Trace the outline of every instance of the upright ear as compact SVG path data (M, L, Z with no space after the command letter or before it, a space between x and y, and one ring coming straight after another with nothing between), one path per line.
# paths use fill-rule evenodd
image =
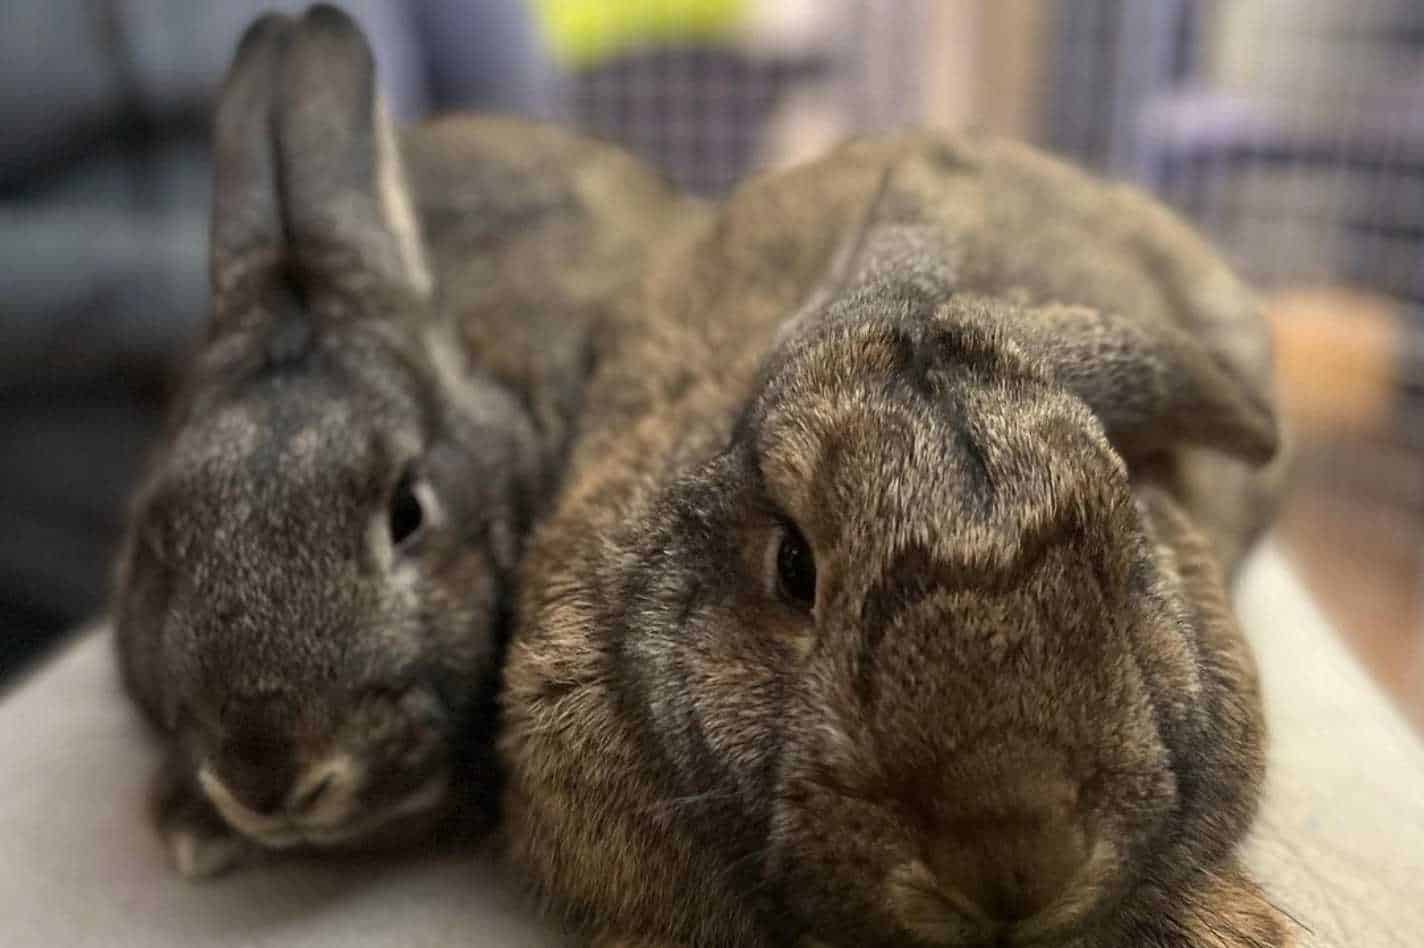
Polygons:
M313 6L296 25L281 65L276 107L278 158L289 248L299 282L318 291L323 287L399 287L423 297L429 294L431 281L412 200L403 175L393 127L377 95L374 57L362 31L350 17L332 6Z
M215 179L211 225L210 268L216 318L221 319L230 302L246 287L264 287L282 261L285 238L281 214L274 146L273 104L278 66L292 26L289 17L270 13L252 24L241 39L221 91L214 124Z
M1260 465L1269 461L1277 451L1279 435L1274 412L1265 394L1234 374L1202 344L1182 329L1166 323L1148 324L1081 306L1047 305L1023 309L1025 317L1011 332L1050 368L1057 380L1084 400L1102 422L1114 446L1130 461L1186 442L1212 448Z

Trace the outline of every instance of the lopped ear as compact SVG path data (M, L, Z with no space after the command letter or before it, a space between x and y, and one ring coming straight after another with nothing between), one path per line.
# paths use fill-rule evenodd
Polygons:
M1231 371L1196 339L1178 327L1161 323L1148 324L1081 306L1047 305L1027 308L1011 333L1047 365L1060 383L1084 400L1101 420L1111 441L1128 460L1153 454L1184 442L1209 447L1260 465L1270 460L1277 451L1279 435L1274 414L1266 396Z
M792 315L782 323L777 335L778 345L823 317L833 300L853 289L870 281L866 271L878 257L891 229L881 222L883 205L892 179L893 169L887 166L870 198L855 214L845 232L836 243L822 270ZM933 255L921 255L921 259L931 259Z
M1130 462L1185 444L1211 448L1257 464L1268 462L1278 450L1278 426L1266 394L1233 372L1211 349L1174 324L1071 305L1025 303L1021 293L1003 291L964 271L965 247L930 213L921 190L896 187L897 165L891 162L864 204L840 225L844 231L819 276L777 335L777 348L824 323L868 318L919 321L974 321L1009 345L1014 345L1095 411L1116 449Z
M1015 342L1095 412L1117 450L1132 462L1185 443L1209 447L1260 465L1271 459L1279 446L1276 420L1265 394L1234 374L1203 345L1182 329L1162 322L1148 323L1086 307L1053 304L1024 306L1015 301L959 291L957 255L935 225L877 221L874 204L884 202L878 197L826 274L832 291L818 286L793 320L794 327L812 320L858 318L869 315L987 320L991 331ZM988 305L944 306L951 299Z
M350 17L332 6L320 5L312 7L296 25L281 65L276 110L279 173L282 181L283 213L296 278L308 289L320 291L323 286L400 288L425 298L432 287L413 203L403 175L393 127L377 95L374 57L363 33Z
M241 287L264 286L282 261L285 239L279 201L279 188L273 141L273 105L278 67L293 22L286 16L271 13L253 22L241 39L220 94L214 125L215 178L211 227L210 272L218 318Z

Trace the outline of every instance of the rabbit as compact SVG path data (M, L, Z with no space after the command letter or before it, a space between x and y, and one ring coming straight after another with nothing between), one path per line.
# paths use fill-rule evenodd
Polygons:
M1222 516L1238 499L1201 509L1175 472L1200 456L1245 472L1223 488L1271 495L1261 473L1278 453L1267 345L1251 295L1186 226L1134 190L1107 185L1026 147L983 137L908 133L848 144L818 162L746 183L711 220L668 241L616 305L631 330L596 369L555 511L535 532L522 567L518 612L504 675L499 752L505 767L502 845L554 913L597 946L1063 946L1067 948L1258 948L1293 944L1292 929L1238 862L1237 845L1252 823L1264 769L1264 724L1255 665L1226 597L1229 558L1261 527Z
M112 603L119 665L126 687L163 737L167 755L155 791L156 819L179 871L200 878L281 850L382 847L425 837L437 825L485 831L499 799L492 747L498 669L523 540L552 496L587 377L598 357L605 300L631 275L665 224L696 219L702 205L678 196L657 175L614 147L515 119L450 117L397 134L380 103L372 54L359 26L333 6L314 6L301 17L268 14L245 32L220 95L214 125L215 179L211 236L212 313L147 474L135 494L115 573Z

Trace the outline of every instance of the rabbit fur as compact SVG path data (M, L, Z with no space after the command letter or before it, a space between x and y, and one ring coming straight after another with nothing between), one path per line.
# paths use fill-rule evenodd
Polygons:
M1134 189L1110 186L1019 144L915 133L848 144L817 163L752 180L715 217L662 248L618 305L622 345L596 369L556 510L530 542L503 689L504 831L510 854L555 910L598 945L1064 946L1068 948L1242 948L1291 944L1290 928L1239 866L1235 849L1252 821L1263 772L1264 731L1254 663L1229 607L1225 576L1263 525L1277 486L1269 348L1252 296L1190 229Z
M595 332L613 290L629 278L664 225L702 212L621 151L532 123L456 116L396 133L380 105L371 51L359 27L338 9L318 5L299 18L271 14L253 24L240 43L217 106L211 250L212 314L147 477L137 492L117 568L113 600L120 667L131 694L165 736L169 753L156 793L157 818L183 873L206 876L259 853L292 847L342 847L406 841L443 818L477 829L487 824L498 795L491 749L498 663L523 540L553 492L586 380L606 333Z

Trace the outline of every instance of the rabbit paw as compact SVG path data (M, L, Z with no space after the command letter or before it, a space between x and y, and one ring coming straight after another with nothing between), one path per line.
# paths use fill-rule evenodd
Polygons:
M257 845L238 834L224 823L205 797L186 780L174 777L170 767L161 777L155 802L158 827L166 843L174 866L181 875L191 880L215 877L239 865L253 862L261 851Z
M165 834L173 863L178 872L187 879L196 880L214 877L222 874L238 865L248 861L253 854L251 844L232 833L211 834L190 829L170 829Z

